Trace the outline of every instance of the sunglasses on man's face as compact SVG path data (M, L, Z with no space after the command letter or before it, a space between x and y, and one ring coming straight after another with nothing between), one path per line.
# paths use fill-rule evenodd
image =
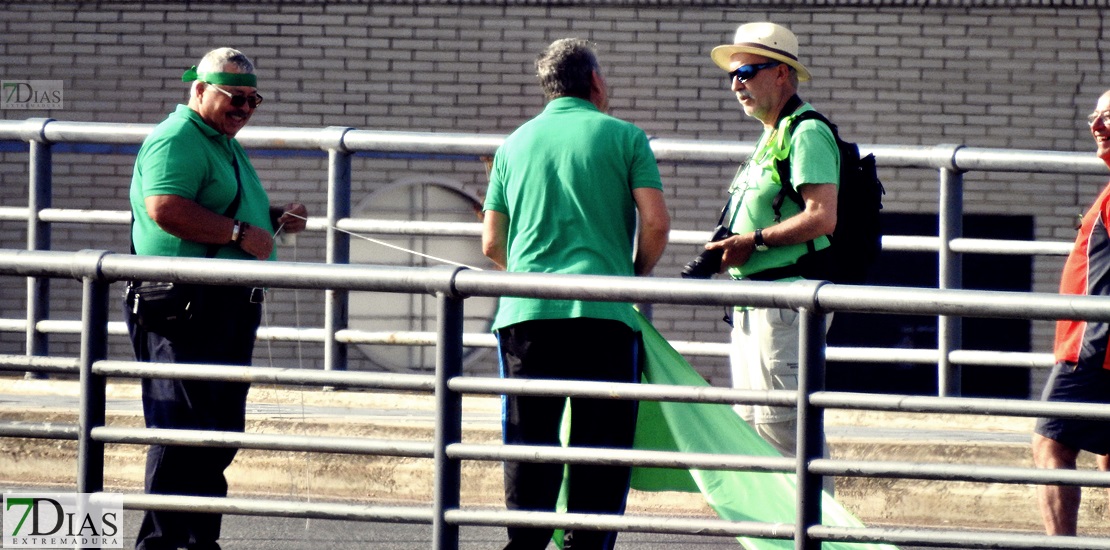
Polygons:
M733 80L739 80L740 83L744 83L753 78L763 69L771 68L779 65L783 63L776 60L764 63L743 65L728 73L730 87L732 84Z
M246 95L234 94L212 84L208 84L208 87L212 88L228 96L230 104L234 107L238 108L248 104L253 109L257 108L263 101L263 97L256 93L249 96Z

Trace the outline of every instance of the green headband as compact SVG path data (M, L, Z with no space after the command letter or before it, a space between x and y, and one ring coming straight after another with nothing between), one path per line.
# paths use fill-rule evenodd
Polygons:
M232 86L243 86L256 87L257 80L256 75L249 73L237 73L217 72L197 73L195 64L183 74L182 79L183 82L199 81L212 84Z

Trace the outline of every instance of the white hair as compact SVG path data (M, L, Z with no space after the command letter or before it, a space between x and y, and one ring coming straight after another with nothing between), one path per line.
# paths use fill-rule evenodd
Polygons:
M227 64L233 64L238 68L240 73L249 74L254 72L253 62L244 54L238 50L228 47L223 47L209 51L197 64L197 73L216 72L223 72ZM197 79L190 84L190 97L195 97L197 93L197 86L203 83Z

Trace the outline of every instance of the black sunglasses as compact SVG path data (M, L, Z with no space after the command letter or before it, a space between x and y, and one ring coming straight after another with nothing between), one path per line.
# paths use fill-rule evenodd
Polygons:
M208 84L208 86L226 95L230 98L229 101L232 106L237 108L241 107L245 104L249 104L252 109L256 108L263 102L263 97L256 93L249 96L245 95L233 94L213 84Z
M734 79L738 79L740 83L744 83L749 80L755 77L758 72L764 69L773 67L783 64L779 61L772 61L764 63L743 65L728 73L730 86Z

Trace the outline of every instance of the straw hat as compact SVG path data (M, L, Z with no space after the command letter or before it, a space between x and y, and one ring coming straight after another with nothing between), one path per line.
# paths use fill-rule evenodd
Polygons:
M751 53L786 63L797 71L799 81L806 81L810 79L810 72L798 61L798 42L796 36L785 27L769 22L757 22L741 25L736 31L733 44L717 46L711 51L711 57L718 66L727 71L729 67L731 56L736 53Z

